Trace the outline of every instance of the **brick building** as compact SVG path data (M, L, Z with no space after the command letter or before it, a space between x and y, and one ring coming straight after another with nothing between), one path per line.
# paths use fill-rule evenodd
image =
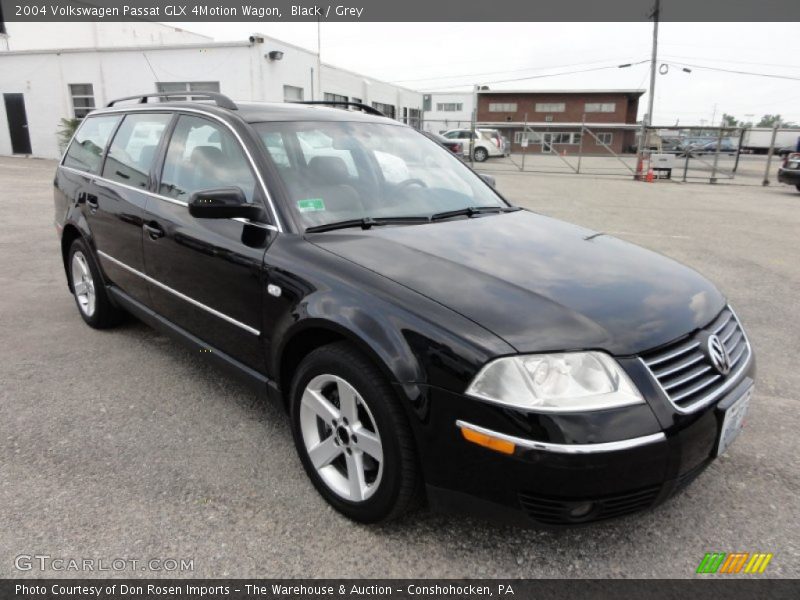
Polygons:
M510 90L481 90L478 95L477 121L483 126L498 128L512 143L512 151L517 152L522 150L522 139L525 134L528 140L527 152L555 152L571 154L581 152L588 154L609 152L603 145L618 153L632 150L636 143L638 102L645 90L564 90L542 91ZM582 122L591 133L582 130Z

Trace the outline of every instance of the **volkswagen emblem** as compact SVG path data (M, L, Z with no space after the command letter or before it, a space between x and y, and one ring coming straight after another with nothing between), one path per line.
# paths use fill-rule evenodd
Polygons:
M707 338L706 345L706 353L712 365L720 374L727 375L731 369L731 364L730 357L725 347L717 335L712 334Z

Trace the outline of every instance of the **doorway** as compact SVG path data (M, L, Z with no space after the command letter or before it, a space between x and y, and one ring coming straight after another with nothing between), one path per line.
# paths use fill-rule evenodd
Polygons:
M8 93L3 94L9 129L12 151L13 154L31 154L32 152L25 106L24 99L24 95L20 93Z

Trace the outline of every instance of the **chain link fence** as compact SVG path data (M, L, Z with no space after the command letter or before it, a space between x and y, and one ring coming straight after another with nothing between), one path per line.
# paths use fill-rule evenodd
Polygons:
M643 130L640 124L598 123L587 122L577 123L491 123L455 119L451 120L423 120L419 129L462 141L464 158L484 171L511 171L587 175L716 184L767 185L776 181L777 170L787 154L800 150L800 128L750 128L694 126L650 127ZM502 140L493 147L489 145L494 138ZM489 152L478 151L480 147L488 148Z

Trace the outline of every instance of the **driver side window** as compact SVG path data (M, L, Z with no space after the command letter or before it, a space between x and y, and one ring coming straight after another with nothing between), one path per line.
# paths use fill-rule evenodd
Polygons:
M160 187L160 194L186 202L192 193L202 190L229 187L239 187L243 192L248 202L253 202L256 185L255 179L239 142L226 127L219 123L200 117L181 115L171 138L164 163Z

